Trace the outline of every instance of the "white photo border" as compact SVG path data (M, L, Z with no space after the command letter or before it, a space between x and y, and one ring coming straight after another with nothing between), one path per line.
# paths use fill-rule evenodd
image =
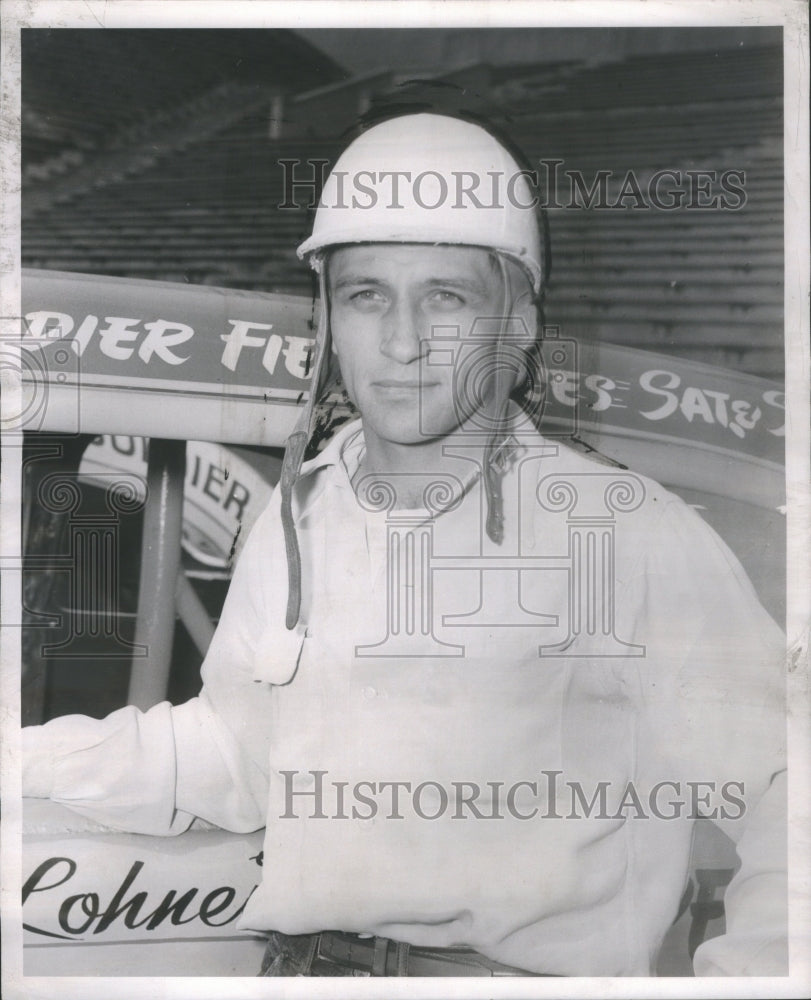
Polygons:
M325 997L406 997L738 997L807 996L811 990L811 851L808 796L811 741L808 647L809 575L809 346L809 80L808 11L804 0L627 0L609 3L597 0L461 0L457 2L321 0L295 4L265 0L4 0L2 8L2 115L0 251L0 334L13 328L20 314L20 28L176 28L503 27L666 27L782 25L784 34L785 271L785 340L787 420L788 612L788 696L790 807L790 976L786 978L676 979L579 978L497 980L333 979L272 980L263 979L23 977L21 927L19 629L2 629L2 780L4 828L2 840L3 995L9 998L137 998ZM19 555L20 453L4 449L2 468L2 557L11 562ZM18 621L20 595L7 583L2 589L2 621ZM13 408L19 384L3 384L5 404Z

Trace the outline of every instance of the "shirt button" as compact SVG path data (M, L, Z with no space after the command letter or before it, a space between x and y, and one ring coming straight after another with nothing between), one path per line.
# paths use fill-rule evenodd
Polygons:
M372 699L378 694L375 688L371 686L365 686L362 690L363 697L368 700Z

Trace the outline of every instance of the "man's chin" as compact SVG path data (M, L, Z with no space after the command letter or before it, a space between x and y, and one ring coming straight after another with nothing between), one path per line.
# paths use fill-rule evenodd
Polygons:
M385 437L378 435L383 440L390 444L405 447L417 448L442 439L448 434L428 434L421 431L408 432L408 431L401 430L386 435Z
M370 419L361 412L361 417L366 435L373 434L381 440L393 445L415 447L424 446L458 436L471 436L477 440L487 434L489 425L486 421L477 421L472 417L461 422L457 419L444 415L433 419L431 414L405 419L397 419L397 414L386 414L386 419Z
M456 428L455 425L440 429L432 433L416 424L392 422L390 426L372 423L362 418L364 429L367 435L372 434L386 444L399 447L416 448L429 445L445 438L452 434Z

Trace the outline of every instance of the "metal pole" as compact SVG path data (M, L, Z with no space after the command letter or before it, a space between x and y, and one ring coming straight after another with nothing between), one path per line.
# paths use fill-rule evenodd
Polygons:
M145 645L148 653L142 658L134 657L127 702L145 711L166 698L175 623L175 591L180 564L183 496L186 441L150 439L147 480L148 492L144 516L138 607L135 643Z

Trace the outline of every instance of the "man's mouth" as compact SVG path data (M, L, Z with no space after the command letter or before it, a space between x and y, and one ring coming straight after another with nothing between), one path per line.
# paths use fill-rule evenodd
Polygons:
M416 390L429 388L439 383L426 381L419 379L380 379L373 382L374 386L386 389L405 390Z

